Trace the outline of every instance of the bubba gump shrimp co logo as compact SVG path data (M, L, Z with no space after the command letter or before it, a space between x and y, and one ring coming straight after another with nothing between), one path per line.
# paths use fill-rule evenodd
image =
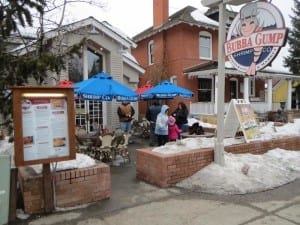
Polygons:
M281 47L285 45L287 33L283 16L276 6L267 2L253 2L255 3L250 3L242 7L239 13L233 21L228 32L227 39L224 46L225 48L225 54L236 69L240 71L244 72L248 75L252 76L256 74L256 72L264 68L270 64L278 54Z

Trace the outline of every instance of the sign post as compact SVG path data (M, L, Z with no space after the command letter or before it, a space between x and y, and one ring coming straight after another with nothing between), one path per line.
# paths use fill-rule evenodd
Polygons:
M218 60L218 81L217 86L218 90L217 97L217 124L218 128L217 137L215 144L215 162L223 166L224 164L224 102L225 70L225 51L224 47L226 30L225 29L225 24L224 24L227 19L225 17L225 5L227 4L238 5L251 2L254 0L202 0L202 5L206 7L212 7L219 6L219 27ZM252 69L251 72L256 72L256 69ZM272 56L275 57L277 53L275 50L276 54Z
M219 33L218 46L218 78L217 87L218 91L217 96L217 124L218 128L216 142L215 141L214 159L217 164L224 166L224 108L224 101L225 79L225 60L224 45L226 32L225 27L226 27L225 20L226 22L225 13L225 6L228 2L228 4L242 4L253 0L202 0L202 4L207 7L213 7L219 5L219 30L218 35Z
M21 87L13 87L13 109L14 121L15 151L15 166L24 166L38 164L43 164L44 204L44 209L46 213L51 212L54 208L53 186L52 185L53 180L49 163L75 159L76 157L75 145L74 96L73 88L47 87L39 87L23 86Z
M225 26L226 28L225 19L225 4L221 3L219 5L219 25L218 54L218 81L217 85L218 89L217 98L217 123L218 127L217 132L217 136L215 144L215 149L214 158L216 163L220 165L224 166L225 162L224 161L224 109L224 103L225 81L225 57L223 48L223 44L225 41Z

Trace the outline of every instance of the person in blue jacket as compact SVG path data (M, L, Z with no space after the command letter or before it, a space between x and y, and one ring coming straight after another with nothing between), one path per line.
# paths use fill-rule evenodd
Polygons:
M157 136L158 141L158 145L161 146L168 142L168 118L169 106L165 105L163 105L160 112L157 116L155 127L155 133Z

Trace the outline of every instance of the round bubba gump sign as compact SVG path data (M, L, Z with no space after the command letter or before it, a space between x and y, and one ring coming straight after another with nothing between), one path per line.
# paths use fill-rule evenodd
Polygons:
M276 6L268 2L253 2L242 7L239 13L233 21L230 27L224 47L225 47L225 54L236 69L243 72L251 76L255 75L257 71L261 70L270 64L277 55L281 47L285 45L287 34L287 29L285 28L285 24L283 16Z

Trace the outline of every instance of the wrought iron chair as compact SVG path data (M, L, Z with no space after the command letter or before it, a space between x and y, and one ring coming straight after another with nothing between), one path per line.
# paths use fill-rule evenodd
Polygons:
M80 139L77 135L75 135L75 139L76 147L75 145L76 149L76 152L81 153L88 154L88 153L90 150L90 145L87 143L81 140Z
M101 142L100 146L96 147L95 148L95 158L99 160L110 161L112 160L113 154L113 146L112 144L115 137L112 133L107 133L100 135L99 138Z
M125 164L127 158L128 162L132 161L130 159L129 151L128 153L128 148L129 138L133 135L130 133L126 133L124 134L123 134L117 143L114 149L114 154L116 155L114 156L119 155L123 158Z

